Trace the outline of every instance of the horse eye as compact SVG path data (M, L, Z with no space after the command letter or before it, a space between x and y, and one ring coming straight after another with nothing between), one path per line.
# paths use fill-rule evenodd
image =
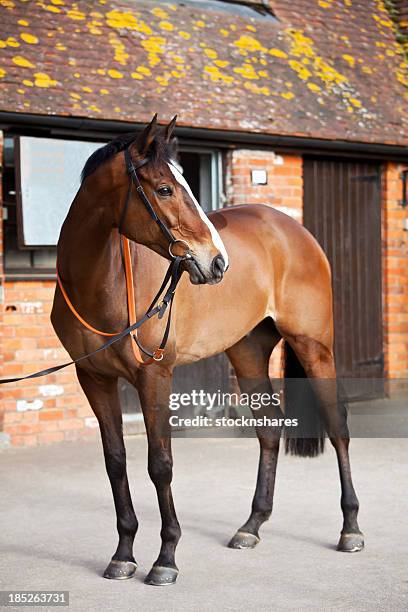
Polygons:
M158 189L157 192L160 196L167 197L172 195L172 190L171 188L167 186L163 186Z

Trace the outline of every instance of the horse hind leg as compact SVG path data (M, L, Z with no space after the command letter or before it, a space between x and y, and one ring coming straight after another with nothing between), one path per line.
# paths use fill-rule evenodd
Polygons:
M337 456L341 485L341 505L343 516L343 525L337 549L344 552L359 552L364 546L364 538L359 528L357 518L359 503L353 486L349 456L349 433L347 423L347 414L343 405L339 402L333 353L322 343L311 338L301 335L287 338L293 350L291 358L297 359L304 372L309 378L317 400L317 407L319 411L324 425ZM302 440L291 440L297 444L292 447L298 455L311 455L310 449L318 450L319 442L315 437L313 446L313 439L309 439L305 445ZM290 411L292 407L286 406L285 413ZM301 415L301 405L297 411Z
M257 481L250 515L248 519L238 530L228 544L230 548L239 549L254 548L260 540L259 535L259 530L262 524L271 517L275 480L281 432L281 428L257 427L256 432L260 446L260 452ZM233 365L241 391L250 394L268 393L271 397L273 392L268 373L269 361L272 352L281 337L272 320L268 318L263 321L241 340L225 352ZM278 406L267 405L251 411L255 417L283 418Z

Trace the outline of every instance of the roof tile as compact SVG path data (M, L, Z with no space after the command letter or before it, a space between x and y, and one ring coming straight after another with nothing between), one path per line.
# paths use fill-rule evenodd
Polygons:
M403 50L396 40L393 22L381 0L282 0L269 3L277 18L214 0L171 2L92 0L73 2L69 0L39 0L28 3L21 0L0 0L1 110L146 122L156 110L164 120L177 112L181 124L188 126L370 142L408 144L408 73Z

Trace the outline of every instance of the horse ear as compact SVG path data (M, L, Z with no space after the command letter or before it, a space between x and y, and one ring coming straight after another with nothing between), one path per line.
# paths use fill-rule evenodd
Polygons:
M177 115L175 115L165 129L164 134L164 138L167 143L169 143L172 137L172 134L174 130L176 123L177 119Z
M138 151L141 156L146 156L153 142L157 132L157 112L151 121L145 128L137 140L136 146Z

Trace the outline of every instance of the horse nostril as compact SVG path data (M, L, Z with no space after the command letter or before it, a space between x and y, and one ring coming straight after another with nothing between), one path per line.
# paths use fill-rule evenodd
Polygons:
M218 278L222 278L223 275L225 270L225 263L224 259L221 254L219 254L213 259L211 267L213 274Z

